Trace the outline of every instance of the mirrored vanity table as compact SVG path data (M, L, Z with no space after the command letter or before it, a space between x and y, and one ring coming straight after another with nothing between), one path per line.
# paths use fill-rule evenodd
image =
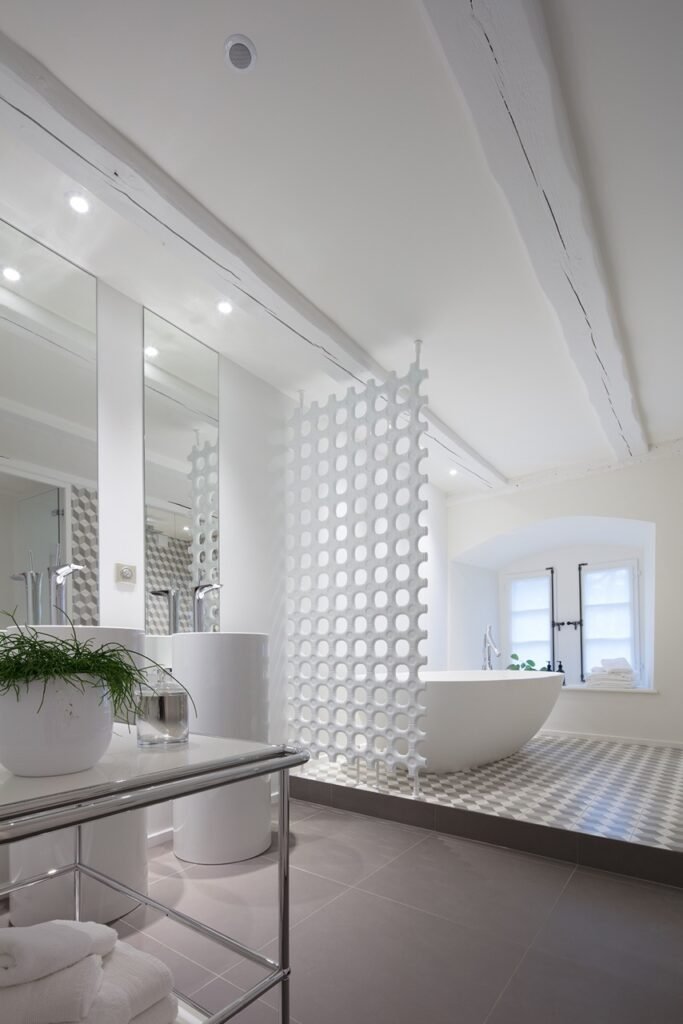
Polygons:
M281 1022L289 1024L289 819L288 770L305 763L309 756L306 751L291 747L192 735L187 746L150 752L138 749L135 736L122 726L117 726L109 752L93 769L72 775L44 778L18 778L0 768L0 846L68 827L75 827L75 851L72 863L0 888L0 898L18 889L27 889L62 875L73 875L74 919L80 918L82 880L88 877L156 910L260 966L266 973L263 979L226 1008L212 1015L180 993L181 1008L179 1022L204 1021L213 1024L225 1024L275 985L281 986ZM81 848L81 828L86 823L193 794L272 774L279 774L278 860L278 959L274 961L233 938L175 910L84 863Z

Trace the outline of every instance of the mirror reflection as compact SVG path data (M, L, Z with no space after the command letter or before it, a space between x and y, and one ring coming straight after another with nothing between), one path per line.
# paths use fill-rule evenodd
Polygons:
M73 622L84 625L98 625L97 522L96 325L96 284L94 278L5 222L0 221L0 538L0 610L15 611L19 623L39 624Z
M146 584L146 633L157 635L193 631L215 631L219 630L218 494L218 353L146 309L144 324L145 408Z

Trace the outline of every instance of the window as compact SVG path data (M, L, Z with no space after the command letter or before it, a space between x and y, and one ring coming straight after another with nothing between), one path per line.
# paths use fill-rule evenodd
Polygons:
M550 576L546 573L540 574L511 577L508 583L509 633L510 653L516 653L521 660L533 660L538 667L545 667L551 656Z
M617 565L593 566L584 567L582 575L584 671L587 675L594 666L600 666L602 659L627 658L637 676L639 672L638 656L637 577L637 563L628 563Z

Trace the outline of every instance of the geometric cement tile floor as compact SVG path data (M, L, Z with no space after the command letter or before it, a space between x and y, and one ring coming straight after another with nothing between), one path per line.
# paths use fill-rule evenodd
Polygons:
M292 804L291 932L293 1021L299 1024L577 1024L680 1024L683 1019L683 891L561 862L294 800ZM272 956L277 928L275 851L236 865L188 866L175 859L170 848L151 848L150 894ZM136 909L117 924L122 938L167 962L181 992L215 1012L257 981L259 969L148 910ZM236 1018L241 1024L278 1024L277 993L273 991Z
M673 850L683 850L683 749L540 732L517 753L496 763L466 771L439 774L420 772L418 799L433 803ZM360 785L357 766L310 762L296 773L308 778L415 799L413 782L403 770L391 776L380 770L378 786L376 772L361 768Z

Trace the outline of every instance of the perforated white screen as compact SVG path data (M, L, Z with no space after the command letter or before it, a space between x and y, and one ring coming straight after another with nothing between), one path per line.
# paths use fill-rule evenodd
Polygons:
M368 764L381 762L391 769L402 763L413 774L425 762L418 752L422 693L418 672L426 660L420 649L427 635L421 624L426 610L421 542L427 531L423 521L427 503L421 493L427 475L422 471L425 398L420 393L426 373L416 362L404 378L393 374L382 384L370 382L361 393L351 388L344 397L297 410L290 423L288 450L288 697L291 740L306 746L317 759L343 760L361 756Z

